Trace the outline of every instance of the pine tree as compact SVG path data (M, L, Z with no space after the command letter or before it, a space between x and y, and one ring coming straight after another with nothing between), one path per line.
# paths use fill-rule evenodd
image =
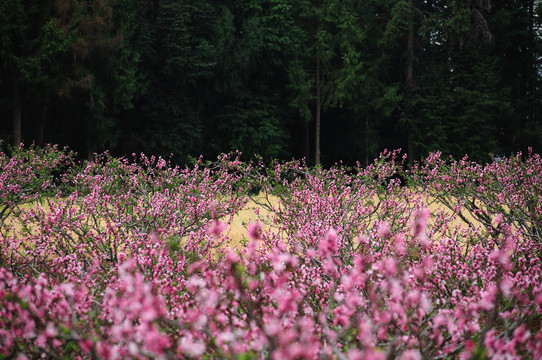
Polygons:
M23 139L23 110L38 106L42 113L46 108L50 97L54 95L59 90L62 79L63 59L68 52L72 36L70 29L63 26L56 15L57 1L49 1L37 2L22 0L7 0L0 3L0 59L2 59L0 70L4 85L11 90L6 98L11 99L12 109L12 143L17 146ZM42 141L43 123L43 118L41 118L40 131L37 138Z

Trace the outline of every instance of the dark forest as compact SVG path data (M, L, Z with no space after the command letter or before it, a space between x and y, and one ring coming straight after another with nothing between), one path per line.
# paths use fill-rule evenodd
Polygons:
M1 0L0 7L0 136L4 145L53 143L68 146L84 157L107 150L116 156L142 152L168 157L181 164L193 157L215 158L220 153L239 150L248 158L256 154L265 160L306 158L309 164L369 163L384 149L401 149L414 161L436 150L459 158L467 153L472 160L487 161L532 147L536 153L542 151L542 109L540 61L541 50L540 20L542 9L535 0L474 0L452 1L426 0L222 0L42 0Z

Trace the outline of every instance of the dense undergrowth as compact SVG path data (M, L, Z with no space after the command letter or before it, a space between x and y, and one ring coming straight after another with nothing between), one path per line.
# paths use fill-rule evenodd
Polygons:
M314 169L298 161L268 165L241 163L233 153L210 163L202 160L187 168L171 167L164 159L139 155L129 159L115 159L104 153L91 162L76 163L72 153L53 146L42 148L20 148L0 156L0 358L74 358L105 359L128 358L337 359L542 358L542 282L541 278L542 222L542 161L537 154L519 155L484 165L462 160L445 159L437 152L407 170L397 152L386 152L369 167ZM226 227L252 196L267 213L248 226L246 241L241 251L230 250ZM279 198L278 204L264 199L268 196Z

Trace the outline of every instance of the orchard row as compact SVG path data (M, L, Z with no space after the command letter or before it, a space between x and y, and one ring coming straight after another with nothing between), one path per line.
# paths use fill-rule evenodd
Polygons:
M235 154L222 156L213 162L198 161L189 168L172 167L164 159L134 154L131 159L117 159L103 153L90 162L76 163L71 152L53 146L14 149L11 154L0 153L0 359L37 357L99 359L139 358L334 359L542 358L542 176L542 160L537 154L520 155L483 165L464 159L457 161L435 153L406 171L398 152L385 152L368 167L309 168L301 161L274 164L242 163ZM256 211L241 248L234 248L228 233L234 217L252 197L264 211Z

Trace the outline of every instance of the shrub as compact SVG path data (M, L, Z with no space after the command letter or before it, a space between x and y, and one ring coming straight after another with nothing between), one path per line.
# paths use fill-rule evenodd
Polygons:
M14 215L26 227L9 232L3 229L0 259L0 357L103 358L210 358L333 359L510 358L540 358L542 354L542 289L538 207L540 203L539 180L540 158L533 154L483 166L465 161L442 161L437 153L412 168L407 181L412 185L403 187L396 181L384 181L403 168L396 152L384 154L369 168L310 169L298 161L265 168L223 156L213 164L198 162L191 168L172 168L162 159L141 157L136 161L102 156L73 170L68 179L75 189L69 196L49 198L47 206L21 207ZM279 197L278 207L267 203L272 215L248 226L246 246L238 253L228 249L226 229L234 213L244 205L252 187ZM435 202L451 207L453 211L434 207Z

